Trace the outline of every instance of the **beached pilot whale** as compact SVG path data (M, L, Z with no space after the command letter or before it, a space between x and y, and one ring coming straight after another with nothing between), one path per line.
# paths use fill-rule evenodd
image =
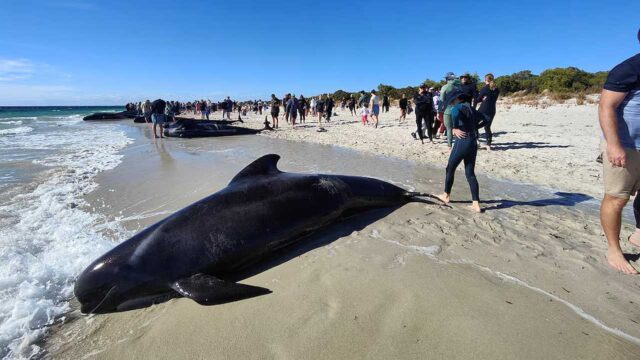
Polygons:
M84 117L83 120L87 121L104 120L118 120L131 119L137 116L137 111L123 111L121 112L109 112L95 113Z
M175 122L164 127L164 135L170 137L181 137L185 138L206 137L232 136L237 135L249 135L259 133L265 129L254 129L236 126L231 126L230 124L237 121L213 120L180 119ZM239 122L243 122L241 119Z
M423 201L432 195L408 191L379 179L353 176L289 173L277 169L278 155L271 154L259 158L238 173L225 188L175 213L142 231L105 254L88 266L77 279L74 291L84 313L101 313L128 310L143 302L148 306L158 300L178 296L190 298L201 304L212 305L248 298L268 293L269 289L226 281L233 274L262 259L277 250L297 242L305 236L347 214L359 213L371 208L398 206L414 201Z

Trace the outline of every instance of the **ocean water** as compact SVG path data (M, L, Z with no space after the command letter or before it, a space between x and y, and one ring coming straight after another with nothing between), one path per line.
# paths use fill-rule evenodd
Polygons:
M87 209L82 197L96 188L95 176L101 172L116 167L121 161L120 151L131 141L117 122L87 123L81 120L84 115L100 111L121 111L122 107L0 107L0 358L28 358L41 351L36 344L50 326L68 311L73 289L73 280L87 262L113 246L113 237L108 235L121 231L116 223L110 223L100 215Z

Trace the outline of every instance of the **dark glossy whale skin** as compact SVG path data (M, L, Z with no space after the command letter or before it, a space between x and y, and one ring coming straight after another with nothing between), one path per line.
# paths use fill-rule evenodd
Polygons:
M261 130L247 128L229 125L238 121L233 121L180 119L173 124L166 126L164 130L164 135L170 137L196 138L197 137L212 137L256 134L260 132Z
M75 293L82 306L82 312L115 312L122 303L139 298L158 296L171 292L176 281L198 273L221 275L233 273L259 260L280 248L292 244L306 235L334 221L343 215L376 207L398 206L411 201L410 193L399 187L377 179L352 176L288 173L278 171L276 165L279 155L268 155L255 161L234 178L227 187L175 213L144 230L114 248L92 263L77 279Z
M84 117L83 120L87 121L106 120L116 120L131 119L137 117L137 112L133 111L124 111L120 112L113 112L95 113Z

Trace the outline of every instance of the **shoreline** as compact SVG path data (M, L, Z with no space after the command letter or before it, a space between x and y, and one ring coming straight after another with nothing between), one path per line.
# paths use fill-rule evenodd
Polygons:
M104 344L104 352L94 353L99 358L128 354L128 350L144 358L198 344L205 349L213 349L196 339L188 339L175 331L185 331L197 337L188 327L223 338L234 337L271 340L278 350L274 353L272 347L257 346L264 356L295 356L297 350L314 344L293 344L290 349L278 344L269 333L283 334L266 322L241 330L231 324L244 318L243 310L260 317L260 308L278 309L282 302L295 306L275 311L270 320L304 316L295 310L300 301L323 314L326 309L326 294L332 294L338 313L344 322L347 307L376 324L382 319L373 310L363 311L349 307L345 301L356 301L358 295L351 292L345 278L379 286L393 299L394 289L423 301L442 301L440 306L461 301L461 299L494 298L494 301L503 301L486 288L474 288L473 296L443 300L439 291L463 291L452 272L488 280L487 287L506 282L494 274L507 274L534 288L538 288L602 320L607 327L618 328L634 337L640 336L640 332L626 320L634 306L623 302L634 298L636 280L608 273L605 262L592 256L603 255L604 244L601 242L597 222L589 212L577 211L563 203L545 205L542 211L538 205L494 203L494 208L478 216L467 213L464 204L456 204L453 209L410 204L359 229L339 236L334 226L319 236L322 245L245 281L245 282L273 288L274 295L214 307L201 307L185 298L137 311L93 317L70 314L78 320L57 327L46 343L49 354L60 358L73 358L75 354L90 354L100 349L93 345ZM136 134L134 143L122 151L126 155L117 169L98 175L99 188L87 200L94 204L102 202L107 211L122 218L124 226L133 232L225 185L227 181L259 151L285 153L279 167L285 171L351 173L378 177L433 192L439 186L441 173L433 167L415 169L415 165L399 159L372 156L350 149L348 151L298 142L273 141L268 137L237 137L228 139L170 139L154 142L150 137L149 127L126 124ZM549 297L520 285L501 284L522 297L541 300L516 312L516 316L549 312ZM612 339L604 330L588 324L573 309L564 305L551 311L572 326L588 326L586 333L598 332L598 339ZM394 301L377 303L392 318L393 308L403 309L414 315L421 303L418 301L407 308ZM421 293L418 289L427 285L420 280L433 271L440 285L435 293ZM214 340L223 353L229 356L248 355L238 345L230 347ZM416 334L427 330L442 341L440 329L416 323L409 324ZM330 340L327 337L322 320L306 330ZM160 342L174 344L157 353L139 353ZM318 269L328 269L331 280L324 281L320 291L309 286L324 278ZM459 176L454 191L467 199L466 182ZM631 346L614 336L616 345L639 355L640 347ZM220 328L220 323L204 325L203 319L226 319L231 330ZM189 192L177 192L166 185L182 181ZM489 196L505 186L486 180ZM377 299L370 286L357 286L357 290ZM393 348L395 352L386 354L398 357L410 357L409 353ZM471 353L450 353L441 348L437 354L455 357ZM398 288L393 282L415 284L415 289ZM218 159L220 156L235 160L222 168ZM356 258L360 271L348 270L348 264ZM161 188L166 200L148 196ZM132 337L113 337L127 329L133 332ZM346 352L324 353L326 357L354 354ZM487 279L477 265L494 272ZM368 334L376 338L376 326L367 327ZM167 337L177 337L186 342L180 346ZM506 352L512 351L494 343L489 346ZM365 272L380 278L364 281ZM127 179L136 178L146 185L132 184ZM593 280L588 283L580 282L575 275ZM483 313L490 310L485 305L474 311ZM583 242L572 236L585 232ZM216 171L209 177L208 167L212 164ZM539 331L528 334L541 341ZM475 304L462 300L463 309ZM509 192L525 192L517 185ZM321 239L327 236L333 240L324 245ZM606 294L615 293L617 299L607 298ZM371 262L377 265L363 273ZM400 336L392 330L388 338ZM285 278L290 280L289 286L282 285ZM570 340L581 344L580 336ZM189 355L203 354L191 349ZM180 318L188 318L195 323L184 322ZM157 339L144 335L151 331ZM482 331L496 331L492 326ZM123 349L118 341L130 347ZM342 261L332 262L337 255Z

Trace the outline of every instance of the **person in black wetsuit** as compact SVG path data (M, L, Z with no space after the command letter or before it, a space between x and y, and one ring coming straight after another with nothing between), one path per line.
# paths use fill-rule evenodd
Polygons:
M476 101L478 94L476 83L472 81L469 73L465 73L459 77L461 82L460 88L465 95L465 101L469 101L473 108L476 109Z
M481 212L479 201L479 185L475 173L475 166L478 147L476 133L476 121L471 106L468 102L467 95L459 90L455 90L449 98L453 107L451 112L453 132L455 139L454 145L447 164L444 193L438 196L444 203L449 203L451 190L454 182L455 172L460 163L464 161L465 173L472 195L472 210L476 212Z
M152 115L151 115L153 126L153 132L155 138L162 138L164 137L163 133L163 129L165 121L165 116L166 102L161 99L157 99L151 103ZM160 136L157 135L157 126L161 127L160 128Z
M325 103L325 111L326 121L329 122L330 122L330 118L332 117L333 113L333 109L335 105L335 104L331 96L329 94Z
M406 98L406 94L402 94L402 98L399 101L399 106L401 113L399 120L401 122L404 120L406 120L407 109L408 105L408 101Z
M306 121L306 110L308 105L306 100L303 95L300 95L299 101L298 104L298 108L300 116L300 123L305 123Z
M389 99L390 98L386 95L383 96L382 106L383 112L388 112L389 110L390 103Z
M476 103L480 103L479 111L487 116L490 120L484 127L486 139L486 149L491 150L492 138L491 125L496 113L496 104L499 94L499 90L495 83L493 74L490 73L485 76L485 85L479 92Z
M424 142L424 127L426 127L426 131L430 142L433 142L433 135L432 131L433 123L433 100L431 94L427 92L427 88L424 84L419 87L419 93L415 95L413 100L415 105L416 124L417 128L416 132L411 134L415 139L419 138L423 144Z
M356 104L356 100L352 93L348 101L348 107L352 116L356 115L356 110L355 108Z

